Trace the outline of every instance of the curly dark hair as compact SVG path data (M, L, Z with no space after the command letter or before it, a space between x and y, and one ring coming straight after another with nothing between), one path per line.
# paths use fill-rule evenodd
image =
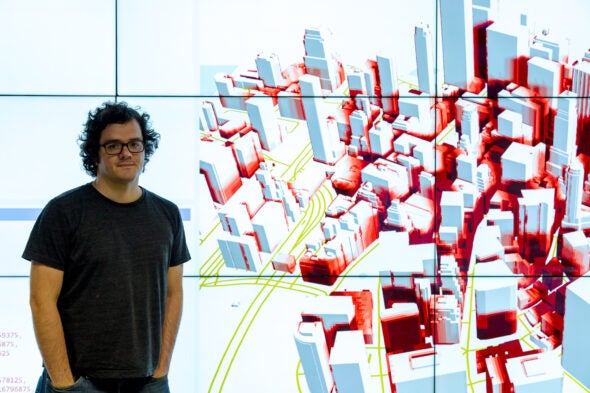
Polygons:
M97 168L99 148L99 142L102 131L110 124L122 124L135 119L140 126L142 133L142 137L145 148L145 152L144 169L151 156L157 148L160 140L160 134L151 127L150 116L146 113L139 113L140 108L130 108L126 102L105 102L94 110L88 113L88 117L81 134L78 139L80 143L80 153L84 169L91 177L97 177Z

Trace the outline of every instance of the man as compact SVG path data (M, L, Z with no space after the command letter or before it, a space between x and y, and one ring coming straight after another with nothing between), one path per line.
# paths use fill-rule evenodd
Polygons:
M44 362L44 370L37 387L37 392L169 392L167 376L181 315L182 303L182 264L190 259L179 210L174 204L139 186L139 177L158 144L160 135L151 128L148 113L141 114L124 103L105 103L89 115L80 139L81 154L86 172L94 177L94 181L64 193L50 201L37 219L22 257L32 262L30 278L30 303L37 342Z

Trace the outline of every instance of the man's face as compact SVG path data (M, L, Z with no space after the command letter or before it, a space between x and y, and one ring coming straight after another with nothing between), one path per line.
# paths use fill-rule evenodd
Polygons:
M104 145L114 143L120 143L124 144L138 141L143 142L141 129L137 121L135 119L121 124L114 123L109 125L102 131L99 143L98 165L97 172L97 179L101 180L105 180L112 183L127 184L137 182L144 165L145 151L134 153L130 152L128 146L123 146L121 152L117 154L107 154Z

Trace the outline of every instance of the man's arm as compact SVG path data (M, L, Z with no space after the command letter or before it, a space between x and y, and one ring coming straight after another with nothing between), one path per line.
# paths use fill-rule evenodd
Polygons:
M63 279L63 271L33 261L31 266L30 283L30 306L32 313L35 335L46 368L53 385L57 387L66 387L74 384L74 378L69 363L62 322L57 307L57 300L61 290Z
M165 311L163 329L162 346L160 354L158 366L153 375L156 378L162 377L168 374L172 354L181 318L183 302L183 290L182 288L183 264L168 268L166 308Z

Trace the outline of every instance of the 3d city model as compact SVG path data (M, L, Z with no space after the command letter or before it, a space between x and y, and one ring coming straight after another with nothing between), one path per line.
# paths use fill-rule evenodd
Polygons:
M202 102L200 139L201 275L251 274L253 279L271 277L279 288L284 277L298 277L314 294L300 311L300 320L287 335L299 357L304 392L318 393L409 392L590 392L590 347L586 318L590 310L590 244L590 50L580 59L569 58L565 45L546 31L533 31L525 13L509 21L500 19L495 0L438 0L439 26L416 23L414 34L416 73L413 80L399 77L392 54L369 54L365 64L346 65L330 47L334 38L326 27L311 27L302 32L303 60L285 67L274 53L253 54L256 68L215 75L218 98ZM353 277L377 282L379 287L346 286Z

